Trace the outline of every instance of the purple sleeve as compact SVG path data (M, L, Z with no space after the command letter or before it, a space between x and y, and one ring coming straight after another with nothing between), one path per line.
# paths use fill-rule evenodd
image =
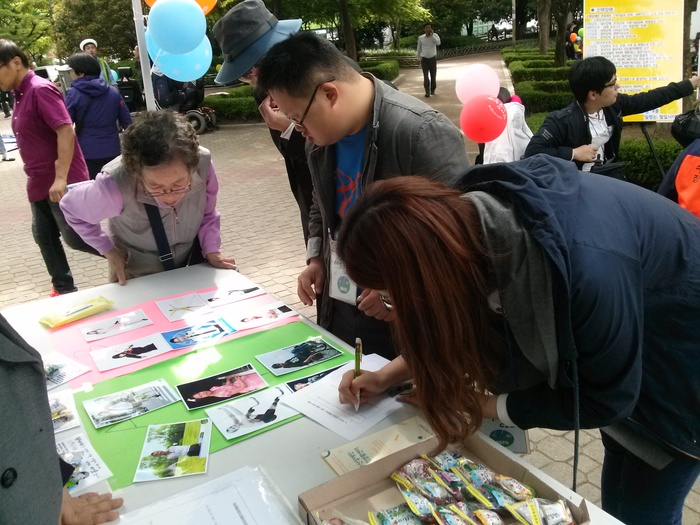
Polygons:
M218 190L218 182L214 168L211 162L206 183L206 202L204 216L198 234L203 256L205 256L211 253L219 252L221 244L220 229L220 215L216 208L216 202Z
M51 129L55 130L63 125L72 125L73 123L67 109L62 95L55 86L47 84L42 84L34 97L34 101L38 114Z
M66 107L68 111L69 115L74 122L75 119L75 108L77 101L75 95L74 97L75 91L74 89L69 89L66 94L65 101Z
M115 180L108 173L99 173L94 181L78 185L70 189L60 201L60 206L67 222L85 242L94 248L103 255L114 247L112 240L101 228L100 221L120 215L123 207L122 195Z

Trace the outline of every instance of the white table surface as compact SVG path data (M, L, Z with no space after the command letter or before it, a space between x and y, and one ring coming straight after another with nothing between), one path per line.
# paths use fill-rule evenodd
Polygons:
M126 499L122 512L142 508L152 502L172 495L245 466L262 466L296 511L299 494L335 477L335 473L321 457L322 452L347 443L345 439L309 419L304 417L226 448L213 454L206 474L150 483L134 484L114 493ZM113 311L119 310L164 297L204 289L224 282L231 275L230 270L218 270L205 264L152 275L129 281L123 286L108 284L66 295L12 306L2 310L2 314L27 342L43 353L51 351L52 346L48 330L38 323L38 319L45 314L100 295L114 301ZM416 415L418 411L413 406L405 405L370 431L372 433ZM592 524L621 524L588 501ZM563 485L542 472L538 471L557 491L577 502L580 498ZM350 350L347 345L304 317L305 322ZM88 489L101 492L111 490L105 481ZM80 427L59 434L62 439L84 431ZM521 463L521 458L503 450Z

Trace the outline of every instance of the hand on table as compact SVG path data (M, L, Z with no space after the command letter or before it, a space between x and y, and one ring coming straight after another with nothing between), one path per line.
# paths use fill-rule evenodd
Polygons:
M116 248L111 249L103 255L108 261L110 269L110 272L122 286L126 284L126 274L125 270L126 262L126 256Z
M222 256L220 252L213 252L206 255L207 261L213 266L217 268L226 269L238 270L237 265L234 258Z
M96 525L119 519L119 514L117 510L123 505L123 498L113 498L112 494L108 494L87 493L77 497L71 496L65 487L63 491L61 512L59 525Z

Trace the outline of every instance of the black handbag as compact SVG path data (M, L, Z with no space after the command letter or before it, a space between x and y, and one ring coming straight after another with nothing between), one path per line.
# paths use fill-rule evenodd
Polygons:
M695 108L676 116L672 124L671 129L672 136L685 148L691 144L696 139L700 138L700 105Z
M612 159L610 161L602 163L596 163L591 167L590 172L618 179L619 180L628 181L625 172L626 162L616 161Z

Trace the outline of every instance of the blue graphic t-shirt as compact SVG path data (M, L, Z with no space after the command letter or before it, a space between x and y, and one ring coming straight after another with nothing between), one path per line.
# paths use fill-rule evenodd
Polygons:
M364 159L364 150L366 130L364 126L360 132L345 137L336 144L336 158L337 162L336 173L336 215L342 219L355 203L361 191L361 178Z

